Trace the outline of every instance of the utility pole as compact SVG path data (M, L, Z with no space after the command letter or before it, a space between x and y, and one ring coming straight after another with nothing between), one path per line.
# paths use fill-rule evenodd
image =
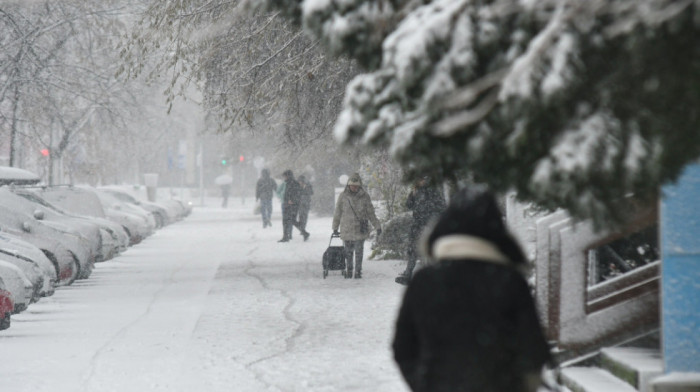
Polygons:
M204 160L203 151L203 144L201 141L199 147L199 152L197 156L197 164L199 171L199 186L200 202L200 206L204 206L204 173L203 164Z

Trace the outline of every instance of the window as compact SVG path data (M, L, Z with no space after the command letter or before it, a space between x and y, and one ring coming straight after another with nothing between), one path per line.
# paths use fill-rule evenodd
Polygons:
M594 285L624 274L655 261L659 260L659 236L658 223L642 230L592 249L588 250L588 262L589 266L588 285Z

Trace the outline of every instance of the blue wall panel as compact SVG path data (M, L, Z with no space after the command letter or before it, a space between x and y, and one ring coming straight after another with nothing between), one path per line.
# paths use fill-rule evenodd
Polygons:
M677 184L664 187L661 209L662 283L662 336L663 352L666 372L700 372L700 165L693 165L687 168Z

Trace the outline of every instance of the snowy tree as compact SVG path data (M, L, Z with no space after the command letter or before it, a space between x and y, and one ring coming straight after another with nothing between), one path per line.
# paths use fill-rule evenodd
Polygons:
M66 0L60 2L44 0L28 2L15 1L5 2L0 6L0 43L3 49L0 53L0 125L4 138L9 139L8 157L10 166L25 166L38 157L40 149L50 150L49 157L40 158L38 166L47 171L46 177L49 183L53 183L54 167L63 166L70 171L79 170L79 166L88 167L91 161L105 165L118 160L100 160L101 153L120 149L118 145L102 143L108 133L122 134L130 128L125 119L135 120L134 110L128 117L125 113L137 107L132 85L121 83L114 78L118 56L114 48L125 26L123 22L129 6L127 1L115 0L98 3ZM125 150L121 158L132 159ZM69 161L62 162L66 155Z
M550 209L563 207L577 218L592 218L599 226L625 221L629 204L654 205L661 185L675 180L685 165L700 157L700 44L700 2L691 0L490 0L444 0L422 1L398 0L287 0L269 2L320 41L329 53L351 56L365 67L366 72L354 78L347 87L343 110L335 125L335 135L339 142L387 148L409 173L451 178L469 175L499 191L515 189L520 198Z
M218 131L244 134L238 139L266 139L267 144L298 155L301 151L320 140L331 139L332 124L341 106L344 88L354 73L352 65L349 61L329 61L318 48L318 42L305 36L299 27L293 26L276 12L267 12L259 9L249 14L240 2L187 0L174 2L152 1L134 31L128 36L121 53L126 65L120 72L131 77L143 74L149 77L168 75L171 81L166 93L169 103L182 94L183 88L192 83L201 88L204 96L203 105L215 121ZM149 63L144 57L160 56Z
M356 62L346 59L336 60L322 52L318 41L303 33L301 28L282 17L280 11L247 8L243 1L214 0L182 0L178 1L149 1L146 12L126 38L120 52L125 64L120 73L129 77L170 77L170 86L166 91L166 102L171 103L183 95L183 87L194 85L202 91L202 106L207 112L207 130L222 134L225 141L219 144L217 155L236 156L240 155L264 157L266 166L277 176L285 169L293 169L296 175L314 173L314 209L321 214L333 213L335 189L339 175L359 170L361 164L357 153L338 146L332 135L333 126L341 107L346 85L357 72Z

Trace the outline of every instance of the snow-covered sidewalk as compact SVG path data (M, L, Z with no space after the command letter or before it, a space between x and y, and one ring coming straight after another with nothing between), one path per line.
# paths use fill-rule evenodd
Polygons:
M407 390L392 359L390 347L395 317L404 288L392 280L403 267L402 262L365 260L363 280L345 280L337 271L322 279L321 257L329 242L331 219L311 216L308 228L312 237L305 243L295 228L295 237L290 243L276 243L282 232L279 211L275 211L272 228L263 229L260 217L252 214L252 200L244 204L234 198L226 211L217 207L220 201L213 200L208 207L196 207L189 218L166 228L114 259L98 265L91 278L57 290L55 295L30 306L26 312L13 316L12 327L0 333L0 348L3 360L0 370L0 390L9 392L142 391L379 391L386 392Z

